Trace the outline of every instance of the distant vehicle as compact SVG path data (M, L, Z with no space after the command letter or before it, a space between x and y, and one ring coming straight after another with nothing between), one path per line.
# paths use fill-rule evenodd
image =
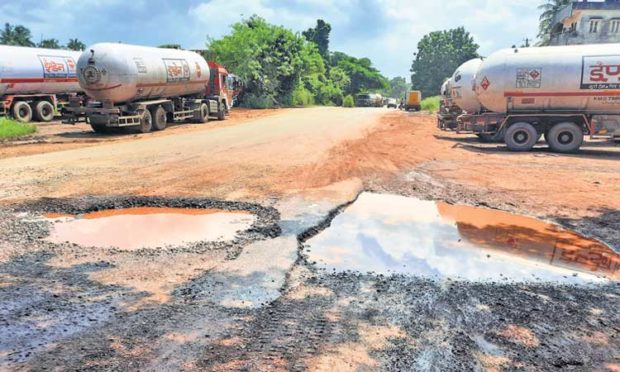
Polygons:
M382 95L373 93L369 93L367 94L361 94L357 95L356 100L356 106L361 107L383 107L383 99Z
M210 117L215 117L219 120L224 120L233 104L233 94L236 88L234 79L229 79L229 73L224 67L214 62L208 62L200 55L191 51L159 48L113 43L100 43L90 47L81 55L77 63L77 68L80 85L85 92L93 101L88 106L70 105L63 114L65 122L75 122L85 116L95 132L109 132L112 128L133 127L142 133L165 129L169 122L182 122L188 120L200 123L208 121Z
M420 91L409 91L406 95L403 109L407 111L413 110L418 111L422 110L421 109L421 105L422 95Z
M396 99L394 98L387 98L386 103L387 108L396 108L398 107L398 103Z
M543 135L552 151L565 153L577 151L582 144L585 134L618 138L620 134L620 83L618 78L620 65L619 44L583 45L505 49L494 53L484 60L475 74L475 90L478 101L488 112L462 114L458 119L458 130L490 135L500 134L511 151L529 151Z
M75 97L82 93L76 73L76 64L81 52L63 50L10 46L1 45L0 50L0 114L11 117L21 122L29 122L33 120L41 122L48 122L54 119L64 105L68 103L70 98Z

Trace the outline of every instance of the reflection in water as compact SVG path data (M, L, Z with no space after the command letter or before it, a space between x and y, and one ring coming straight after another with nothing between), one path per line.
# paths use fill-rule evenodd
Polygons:
M146 207L142 208L115 209L93 212L81 216L49 215L45 216L55 220L48 240L58 243L67 241L84 246L109 247L116 247L127 250L132 250L144 247L156 247L201 241L218 241L233 240L238 232L249 228L254 221L254 215L242 212L203 209Z
M350 270L381 273L400 273L423 276L460 278L470 280L534 280L572 282L615 280L619 277L620 256L603 244L550 224L531 218L494 210L427 201L399 196L363 193L356 202L335 218L330 227L309 241L309 257L324 268L331 270Z

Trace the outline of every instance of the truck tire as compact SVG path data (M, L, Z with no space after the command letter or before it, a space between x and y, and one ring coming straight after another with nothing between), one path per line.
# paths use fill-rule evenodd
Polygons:
M222 104L218 106L217 119L217 120L221 121L225 120L226 110L225 106L226 105Z
M18 101L13 104L12 112L15 119L20 122L25 123L32 121L33 112L32 108L27 102L23 101Z
M145 110L142 115L141 121L140 122L140 126L138 127L138 131L142 133L147 133L151 131L153 127L153 123L152 116L149 110Z
M164 130L167 126L167 114L165 110L162 106L157 106L157 107L151 110L152 122L152 126L153 130L157 131Z
M529 151L536 143L539 137L536 129L530 123L524 122L518 122L511 125L506 131L504 137L504 141L509 149L512 151Z
M44 122L51 122L54 118L54 108L52 104L48 101L38 101L35 106L35 117L37 121Z
M197 111L194 112L194 122L200 123L204 123L208 122L209 118L209 108L207 104L205 103L201 103Z
M562 123L555 124L548 132L546 139L550 148L555 152L564 153L569 153L577 151L583 143L583 137L584 137L582 128L573 122L560 122Z

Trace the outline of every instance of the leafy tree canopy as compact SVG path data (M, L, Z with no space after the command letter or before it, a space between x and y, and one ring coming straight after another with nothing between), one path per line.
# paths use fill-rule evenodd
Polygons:
M472 36L462 27L449 30L431 32L423 37L418 44L418 51L412 64L411 71L412 75L411 80L414 89L421 90L424 96L431 96L439 94L440 87L447 77L451 76L458 67L463 63L471 59L479 57L478 51L479 45L475 43Z
M81 51L85 50L86 46L85 44L78 39L76 38L71 38L73 39L69 39L69 41L66 46L66 48L75 51Z
M384 91L384 95L388 97L399 98L405 97L406 94L410 87L405 77L395 77L389 81L389 88Z
M18 46L34 47L35 45L32 41L31 33L29 29L21 25L13 26L6 22L4 27L0 33L0 44Z
M56 49L62 49L62 47L57 39L50 38L52 39L44 39L40 41L37 45L37 47L41 48Z
M328 58L329 44L329 38L331 30L331 25L323 20L318 18L317 24L314 28L310 28L302 33L307 40L316 44L319 52L323 58Z

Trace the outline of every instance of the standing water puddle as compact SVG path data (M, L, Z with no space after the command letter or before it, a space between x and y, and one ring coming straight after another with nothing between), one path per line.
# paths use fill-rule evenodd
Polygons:
M203 241L222 241L233 240L238 232L248 229L255 220L255 215L245 212L204 209L143 207L139 208L115 209L93 212L79 216L52 214L45 216L55 221L50 233L48 240L56 243L69 242L84 246L107 247L116 247L126 250L133 250L145 247L149 248Z
M535 219L494 210L422 200L393 195L362 193L357 201L334 219L330 227L308 241L308 256L311 261L316 261L318 266L328 270L370 272L385 274L395 273L438 278L446 277L476 281L510 280L515 281L556 281L568 283L597 282L619 279L620 256L604 244Z

